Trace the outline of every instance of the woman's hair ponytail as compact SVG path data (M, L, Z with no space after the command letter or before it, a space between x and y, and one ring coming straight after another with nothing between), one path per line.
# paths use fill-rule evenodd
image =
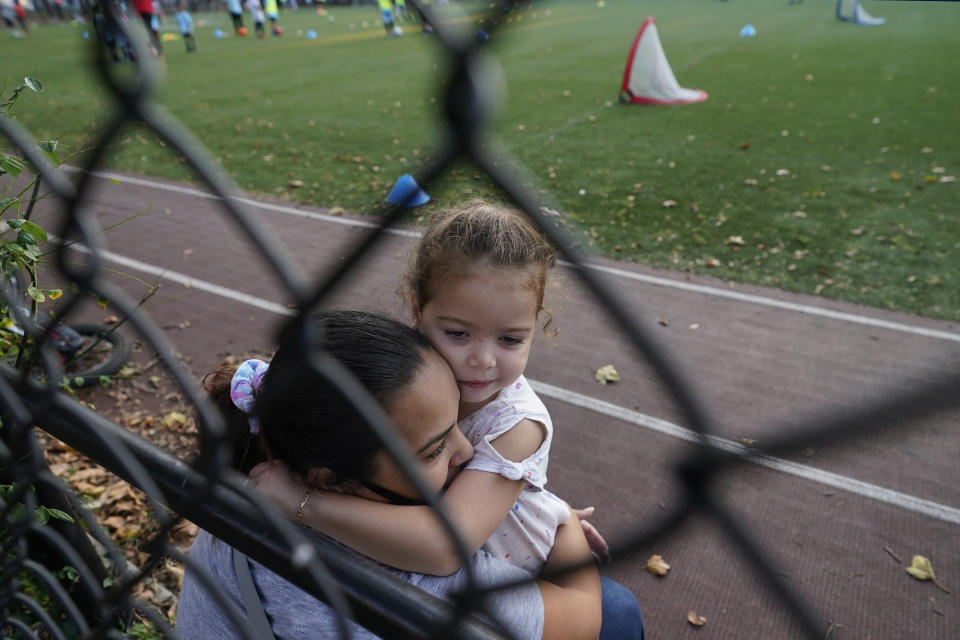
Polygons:
M218 369L207 374L203 380L204 388L224 419L227 432L227 437L231 447L231 462L233 467L245 473L249 472L255 465L268 459L267 446L261 434L251 433L249 416L233 403L230 393L231 382L237 370L237 366Z
M230 387L235 368L213 371L204 378L204 386L224 417L232 440L234 466L247 474L254 465L272 458L280 459L294 472L306 478L310 470L322 467L335 472L340 479L366 482L373 473L374 457L384 447L379 438L333 384L310 366L310 350L318 350L340 362L388 413L394 400L410 385L425 362L424 352L431 349L428 341L411 327L383 315L356 311L328 311L309 315L303 323L295 322L286 331L259 388L254 391L255 403L252 413L259 421L259 434L251 434L249 417L231 401Z

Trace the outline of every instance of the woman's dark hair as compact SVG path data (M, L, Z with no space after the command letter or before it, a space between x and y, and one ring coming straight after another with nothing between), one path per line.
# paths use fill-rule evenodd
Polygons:
M371 394L388 413L395 398L410 385L425 362L424 351L431 348L426 339L413 329L384 315L357 311L328 311L309 315L304 328L293 325L286 332L259 389L255 393L255 412L259 420L259 435L251 435L248 417L230 400L230 384L235 368L215 371L205 377L204 386L225 417L233 440L233 465L246 474L257 463L273 458L283 460L290 469L306 478L311 468L324 467L335 472L341 480L367 481L373 472L373 458L384 446L354 408L328 380L310 367L307 349L321 350L339 361Z

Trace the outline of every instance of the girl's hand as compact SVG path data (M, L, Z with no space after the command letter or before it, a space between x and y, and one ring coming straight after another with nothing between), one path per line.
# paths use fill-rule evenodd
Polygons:
M581 526L592 553L598 565L604 566L610 562L611 558L608 545L603 537L598 531L588 520L595 513L595 509L593 506L580 509L571 509L574 514L579 518Z
M286 464L278 460L273 460L261 463L252 468L249 474L250 483L272 500L274 504L282 513L291 518L295 517L301 500L306 489L306 485L290 471Z

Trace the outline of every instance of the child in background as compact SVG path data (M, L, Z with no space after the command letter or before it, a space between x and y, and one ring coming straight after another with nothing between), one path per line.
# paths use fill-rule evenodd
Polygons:
M277 0L265 0L265 13L271 24L271 31L274 36L281 36L283 32L277 23L279 15Z
M26 20L26 11L19 0L14 0L14 9L16 21L20 27L24 35L29 35L29 29Z
M240 0L226 0L226 6L229 14L230 14L236 35L241 36L247 35L246 29L243 25L242 9Z
M397 26L395 26L393 16L393 7L392 0L378 0L378 6L380 11L381 17L386 33L387 37L395 37L402 34L402 30Z
M156 18L155 13L155 3L151 0L133 0L133 5L135 10L141 17L148 31L150 38L150 42L154 55L161 56L163 55L162 45L159 38L159 22Z
M266 37L264 28L265 16L260 0L245 0L245 8L249 11L254 22L256 37L262 39Z
M537 575L553 547L557 527L571 516L566 503L544 488L553 428L548 412L523 375L539 319L545 331L552 319L543 302L548 273L558 253L520 213L474 201L431 222L420 242L405 282L416 325L453 369L461 393L458 419L461 430L475 448L475 454L445 492L444 503L470 554L479 548ZM460 568L460 561L446 531L428 507L393 495L380 494L393 504L365 501L337 494L325 493L301 509L304 522L383 563L410 571L446 575ZM291 484L291 475L279 472L266 474L260 485L288 513L297 513L304 486ZM596 553L605 553L606 545L596 531L584 522L588 540ZM383 548L383 539L393 540L390 548Z
M192 52L196 50L196 42L193 35L193 21L192 17L187 9L186 4L184 0L180 0L177 5L176 20L180 31L184 39L187 52Z

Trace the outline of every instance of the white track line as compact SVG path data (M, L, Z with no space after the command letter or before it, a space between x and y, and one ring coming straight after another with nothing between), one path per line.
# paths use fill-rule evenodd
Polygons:
M755 464L873 499L917 513L955 524L960 524L960 509L958 509L864 482L845 476L778 458L754 453L747 459ZM538 381L528 380L538 394L558 400L632 424L680 439L696 443L700 441L699 435L695 432L680 426L579 393ZM708 436L709 444L725 451L742 454L751 453L748 448L737 442L715 436Z
M917 513L955 524L960 524L960 510L812 467L769 456L753 456L747 458L751 462L775 470L870 498ZM694 442L699 441L696 433L680 426L572 391L530 379L531 384L539 394L674 437ZM135 269L267 311L283 315L292 315L294 311L282 305L108 251L102 251L103 257L126 267ZM719 448L740 453L748 451L740 443L710 435L709 442Z
M263 202L239 196L233 199L245 205L295 216L335 223L345 226L350 226L373 229L380 226L376 223L356 220L294 208L289 206ZM99 178L166 191L208 199L222 201L221 197L209 191L180 185L163 183L152 180L103 171L93 171L92 175ZM409 237L417 237L416 232L400 229L387 229L389 233ZM74 167L65 167L71 171L79 171Z
M614 276L659 286L774 308L850 323L879 328L935 339L960 343L960 334L951 332L898 322L884 320L851 313L843 312L751 294L661 277L637 273L618 268L588 263L588 268ZM303 210L288 206L263 202L239 196L237 201L249 206L285 214L348 226L367 228L377 228L377 223L362 221ZM219 196L200 189L96 170L94 176L115 181L209 199L220 200ZM388 229L389 233L406 237L417 237L417 232L401 229ZM565 267L570 263L561 262Z
M630 279L661 286L770 307L852 323L960 343L960 334L897 322L890 321L770 298L762 296L733 291L660 277L636 273L613 267L591 264L589 268L627 279Z

